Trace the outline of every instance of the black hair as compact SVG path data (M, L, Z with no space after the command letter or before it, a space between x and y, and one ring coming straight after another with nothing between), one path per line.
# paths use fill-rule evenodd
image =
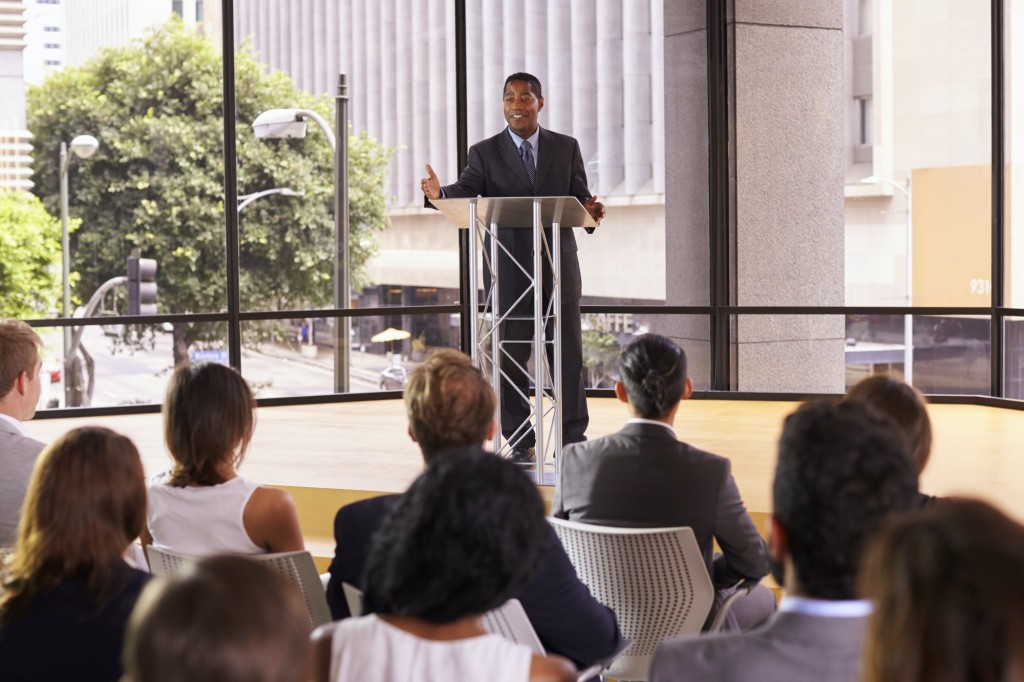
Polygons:
M543 99L541 83L537 77L531 74L523 72L516 72L507 77L503 86L503 94L509 83L515 81L522 81L528 83L534 95L539 99Z
M672 340L656 334L645 334L632 342L621 353L621 377L631 404L642 418L658 418L670 413L683 396L687 371L685 352Z
M506 602L532 576L549 530L541 498L533 483L517 466L477 447L453 449L439 455L394 505L374 536L364 572L364 607L367 613L412 616L433 623L450 623L469 615L482 614Z
M858 564L865 545L891 516L918 505L918 472L910 456L907 441L895 425L868 405L856 402L830 403L806 403L786 418L779 444L778 460L773 487L774 515L787 534L789 550L800 586L808 596L824 599L850 599L855 597Z

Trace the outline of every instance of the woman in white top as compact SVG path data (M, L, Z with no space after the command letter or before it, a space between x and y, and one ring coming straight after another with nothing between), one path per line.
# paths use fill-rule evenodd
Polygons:
M535 487L517 466L477 447L461 451L441 454L396 503L375 534L366 566L364 605L370 615L325 625L314 633L316 681L320 682L489 680L501 682L558 682L575 679L573 664L561 657L534 655L531 649L483 630L482 614L503 604L532 575L547 533L543 505Z
M175 462L173 469L149 479L147 525L141 541L181 554L198 557L219 554L250 554L303 550L304 546L295 506L289 494L282 490L262 487L237 475L236 471L249 445L255 427L254 398L246 381L233 369L213 362L180 366L173 374L163 407L165 442Z

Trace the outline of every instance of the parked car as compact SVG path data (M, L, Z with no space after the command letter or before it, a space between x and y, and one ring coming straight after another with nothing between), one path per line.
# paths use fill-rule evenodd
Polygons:
M399 366L391 366L382 371L379 384L380 390L402 390L408 379L408 373L405 367Z

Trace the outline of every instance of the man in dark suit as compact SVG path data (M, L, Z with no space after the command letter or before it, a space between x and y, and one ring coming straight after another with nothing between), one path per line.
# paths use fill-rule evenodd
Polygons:
M41 364L39 353L42 343L41 339L28 324L16 320L0 320L0 547L14 546L21 509L36 459L45 444L28 436L21 423L34 417L41 390Z
M431 167L427 165L428 176L421 181L426 206L438 198L559 196L575 196L598 223L605 214L604 205L590 194L579 144L574 138L540 128L537 119L544 105L540 81L528 73L514 73L507 78L503 89L504 113L508 128L470 147L467 165L456 183L442 187ZM502 253L497 267L500 283L498 308L503 313L511 309L514 318L504 322L501 331L505 352L501 361L506 378L501 386L501 425L503 438L513 445L512 460L527 464L533 459L534 435L528 424L531 409L522 396L529 395L528 376L515 366L525 367L532 351L527 341L533 338L532 297L528 297L512 308L527 287L527 276ZM563 396L557 396L562 406L563 444L584 441L589 419L584 390L580 304L582 290L576 243L572 227L565 227L560 232ZM499 229L499 240L528 272L532 273L532 233L525 229ZM551 276L547 271L542 278L545 298L550 298ZM549 367L554 367L552 349L548 344ZM546 336L554 334L549 324Z
M716 605L728 597L741 579L761 579L769 570L766 546L746 510L726 458L708 453L677 440L673 426L679 405L692 394L692 382L686 375L686 355L673 341L652 333L640 337L621 352L621 379L615 386L617 398L627 404L632 417L624 428L615 434L564 448L551 515L569 520L608 526L649 527L691 526L717 592ZM761 623L774 611L774 597L768 589L758 584L748 595L737 601L726 621L728 629L749 629ZM723 554L715 556L712 541L717 540Z
M424 460L428 463L453 448L479 446L494 434L494 394L488 382L467 356L455 350L440 350L432 354L425 363L412 372L404 391L411 438L420 446ZM550 528L537 572L517 596L547 652L565 656L583 668L612 654L622 643L615 614L595 600L579 579L554 531ZM350 616L341 584L346 582L361 588L363 584L363 573L373 534L399 495L389 495L369 499L344 506L337 513L335 523L336 553L331 565L327 597L334 619Z
M836 405L821 402L804 405L785 420L773 489L774 506L771 549L774 576L787 590L776 615L763 627L747 633L665 641L655 653L650 680L657 682L708 678L724 682L755 679L767 682L854 682L860 679L860 664L865 627L873 604L857 598L857 569L863 548L889 518L918 506L917 473L906 443L894 426L865 404L851 403Z

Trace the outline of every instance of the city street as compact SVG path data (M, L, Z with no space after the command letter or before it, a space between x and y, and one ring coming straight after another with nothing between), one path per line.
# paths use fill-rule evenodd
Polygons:
M88 327L83 334L82 343L95 360L96 381L92 402L93 407L162 402L167 382L173 367L171 333L157 332L152 349L112 351L112 339L106 336L102 327ZM333 357L330 349L319 348L316 358L303 357L296 348L278 344L263 344L257 349L242 349L242 372L259 398L279 397L331 393L333 389ZM352 350L350 356L350 392L376 392L380 390L381 372L392 365L386 356ZM59 366L61 344L60 335L47 335L46 342L51 360L45 365L47 369ZM64 404L63 371L60 381L45 385L41 405L55 398ZM227 350L193 352L193 360L227 361Z

